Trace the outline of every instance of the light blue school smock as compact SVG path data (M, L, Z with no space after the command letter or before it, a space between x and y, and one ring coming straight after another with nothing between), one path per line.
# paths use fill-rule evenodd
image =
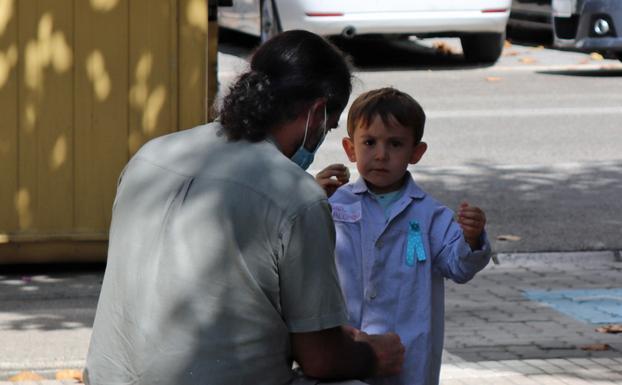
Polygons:
M402 194L392 205L387 219L383 208L362 179L338 189L330 199L336 230L336 262L343 293L346 300L350 325L370 334L392 332L398 333L407 350L402 374L393 377L370 379L371 384L433 385L438 383L444 335L444 279L449 278L458 283L465 283L488 264L491 254L490 245L485 234L482 235L482 249L473 251L464 239L462 230L454 218L454 213L431 197L418 187L409 174Z

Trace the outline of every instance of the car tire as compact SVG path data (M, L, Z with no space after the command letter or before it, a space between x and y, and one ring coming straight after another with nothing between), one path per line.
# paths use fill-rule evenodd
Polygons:
M477 34L465 35L460 38L465 60L472 63L489 63L491 64L497 61L502 52L505 41L505 33L483 33Z
M274 3L274 0L262 0L260 4L260 13L261 17L260 26L260 37L261 43L265 42L274 36L281 32L281 27L278 15L277 9Z

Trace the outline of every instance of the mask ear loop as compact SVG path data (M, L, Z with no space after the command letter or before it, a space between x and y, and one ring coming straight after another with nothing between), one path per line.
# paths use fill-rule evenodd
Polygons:
M317 145L313 152L316 152L325 138L327 134L328 129L327 124L327 113L326 104L324 107L325 116L324 117L324 124L323 135Z
M308 129L308 128L310 117L311 110L309 110L306 122L305 129L305 133L304 135L302 145L301 143L300 148L304 148L304 143L305 145Z

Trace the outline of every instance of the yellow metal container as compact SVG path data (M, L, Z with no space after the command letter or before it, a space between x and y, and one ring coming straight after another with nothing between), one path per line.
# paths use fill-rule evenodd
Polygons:
M0 263L17 263L59 261L105 261L107 235L118 175L129 158L145 141L163 134L192 127L207 121L208 104L215 91L208 92L208 0L0 0Z

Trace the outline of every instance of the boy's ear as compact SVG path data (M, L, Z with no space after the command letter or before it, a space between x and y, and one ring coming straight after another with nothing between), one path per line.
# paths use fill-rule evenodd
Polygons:
M356 162L356 156L354 148L354 144L351 138L345 136L342 140L342 145L347 155L349 160L352 162Z
M409 164L414 164L418 163L423 156L427 149L427 145L425 142L421 142L414 146L415 147L410 160Z

